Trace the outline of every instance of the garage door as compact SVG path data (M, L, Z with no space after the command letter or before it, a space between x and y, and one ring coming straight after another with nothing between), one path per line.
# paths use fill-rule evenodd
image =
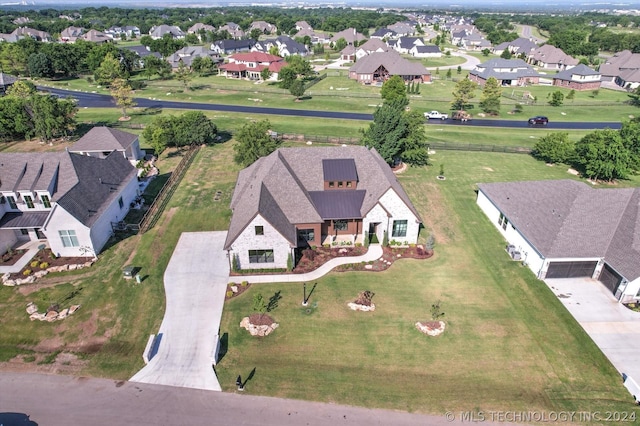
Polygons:
M622 280L621 276L606 263L601 273L599 279L611 292L615 294Z
M546 275L546 278L564 278L587 277L591 277L597 265L597 261L577 261L573 262L550 262Z

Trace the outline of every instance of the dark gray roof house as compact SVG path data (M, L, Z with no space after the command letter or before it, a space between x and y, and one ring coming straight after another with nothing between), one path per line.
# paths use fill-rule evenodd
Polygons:
M587 277L600 279L621 301L639 298L640 282L640 188L594 188L584 183L572 180L490 183L479 184L478 204L511 244L517 247L523 257L526 252L526 263L539 278Z
M91 156L103 158L107 156L114 151L120 152L122 156L134 164L145 156L144 152L140 148L138 135L103 126L99 126L93 128L82 137L70 148L70 152Z
M535 84L539 83L540 74L530 65L520 59L510 59L494 58L480 64L473 70L469 71L469 79L483 85L489 78L494 77L501 85L505 86Z
M390 168L375 150L361 146L282 148L260 159L240 172L231 201L232 217L225 244L231 258L237 257L243 269L265 267L256 255L267 251L272 268L286 266L287 256L297 249L339 241L351 244L362 242L366 234L376 234L381 240L385 231L391 239L415 243L421 222L420 216Z
M13 76L2 72L0 72L0 95L1 95L5 94L7 89L17 81L19 80L18 77Z

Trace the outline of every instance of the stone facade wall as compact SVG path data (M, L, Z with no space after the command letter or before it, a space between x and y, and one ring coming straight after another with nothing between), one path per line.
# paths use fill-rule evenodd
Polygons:
M391 214L387 227L387 234L390 241L393 239L409 244L416 244L418 236L420 224L418 219L393 189L389 189L380 199L380 203L385 210ZM407 220L407 232L405 237L392 237L393 220ZM366 226L364 230L368 230Z
M239 262L239 268L244 270L249 269L280 268L286 268L289 253L293 252L289 242L266 220L258 214L246 227L240 235L236 239L231 247L230 254L230 259L237 254ZM249 263L249 250L267 250L272 248L274 252L274 263ZM255 230L256 226L263 226L263 235L256 235Z

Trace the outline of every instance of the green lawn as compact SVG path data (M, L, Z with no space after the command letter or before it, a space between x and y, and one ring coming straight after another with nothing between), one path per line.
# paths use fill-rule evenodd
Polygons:
M220 332L228 334L228 351L216 369L224 390L232 392L236 375L256 371L246 388L248 393L440 414L447 410L530 410L631 409L631 401L614 368L544 284L527 269L508 259L502 239L476 206L474 189L477 182L532 179L571 178L561 166L551 168L524 155L447 152L435 153L433 163L445 163L447 181L434 180L439 168L411 169L399 178L423 217L427 232L434 232L437 241L436 256L426 261L407 260L396 262L388 271L380 273L333 273L319 280L311 301L313 307L308 314L300 305L302 286L298 284L265 284L252 286L249 291L226 303ZM241 318L252 313L252 297L258 292L267 298L279 293L282 298L271 315L281 326L268 338L254 339L238 326ZM415 329L414 322L428 320L430 305L440 299L448 328L440 338L427 338ZM345 305L365 289L375 292L375 313L352 312Z

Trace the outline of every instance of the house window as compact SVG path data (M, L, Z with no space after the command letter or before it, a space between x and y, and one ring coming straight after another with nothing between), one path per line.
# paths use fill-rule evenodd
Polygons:
M346 231L348 227L347 221L345 220L335 220L334 223L334 229L337 231Z
M314 241L315 239L315 233L314 229L302 229L298 230L298 239L301 240L309 242L310 241Z
M41 200L45 208L49 208L51 207L50 200L48 196L43 194L41 196Z
M17 209L17 206L15 198L12 196L6 196L6 200L7 200L9 204L11 209Z
M255 235L260 236L264 235L264 227L262 226L255 226Z
M347 188L351 188L352 187L352 183L353 182L350 181L346 182L346 186Z
M336 184L332 181L330 181L329 184L329 188L333 188L335 185Z
M341 181L339 182L338 183L338 188L342 188L343 186L343 182Z
M24 201L29 209L33 209L34 207L33 199L32 197L28 195L24 195L23 197Z
M124 206L123 198L121 197L119 197L118 203L121 210Z
M249 250L249 263L274 263L274 252L272 248L268 250Z
M21 235L29 235L29 233L28 229L24 228L22 228L21 230L20 228Z
M502 226L502 224L505 218L503 214L501 213L500 213L498 221L499 226Z
M73 230L60 230L59 233L63 246L64 247L78 247L79 243L76 234L77 233Z
M504 219L502 223L502 226L503 230L506 230L508 223L509 223L507 218L505 216Z
M406 237L408 221L406 220L395 220L393 223L392 233L392 237Z

